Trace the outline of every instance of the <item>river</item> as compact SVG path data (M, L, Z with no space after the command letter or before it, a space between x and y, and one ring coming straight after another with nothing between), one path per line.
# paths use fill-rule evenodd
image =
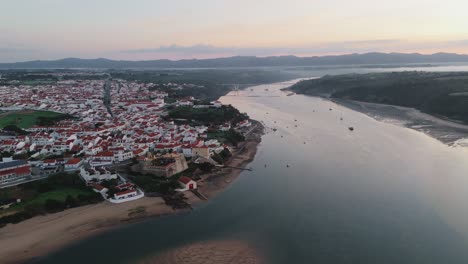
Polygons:
M37 262L44 263L131 263L166 250L199 241L235 240L247 242L266 258L266 263L393 263L468 263L468 148L450 147L420 132L399 126L382 122L323 99L298 95L289 96L279 89L289 86L292 82L257 86L221 98L222 103L231 104L265 124L266 130L254 161L249 165L254 171L246 171L224 192L214 199L197 207L193 212L154 219L126 226L77 243ZM348 130L351 125L355 131Z

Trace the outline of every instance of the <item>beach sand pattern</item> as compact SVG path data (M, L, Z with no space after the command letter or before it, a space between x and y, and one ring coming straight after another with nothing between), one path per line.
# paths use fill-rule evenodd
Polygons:
M257 264L264 263L256 250L247 243L239 241L212 241L208 242L202 242L189 245L174 249L153 257L150 257L139 262L141 264L218 264Z

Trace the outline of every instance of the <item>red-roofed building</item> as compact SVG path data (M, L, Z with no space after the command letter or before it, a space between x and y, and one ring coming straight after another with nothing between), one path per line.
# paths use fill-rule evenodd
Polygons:
M176 190L177 191L184 191L197 189L197 183L193 180L190 178L186 176L182 176L178 179L179 185L180 183L181 188Z
M82 160L79 158L72 158L65 163L64 168L65 170L70 171L79 170L80 166L83 164L83 160Z
M137 190L133 189L128 189L130 190L127 190L115 193L114 195L114 199L117 200L121 200L130 198L138 195L138 194Z
M21 160L15 160L4 158L2 162L0 162L0 186L5 184L9 184L16 181L19 181L31 175L31 169L30 165L27 161Z

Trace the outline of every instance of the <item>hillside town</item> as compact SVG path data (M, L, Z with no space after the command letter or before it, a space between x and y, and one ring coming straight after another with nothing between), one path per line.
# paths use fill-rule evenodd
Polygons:
M119 174L116 169L130 170L134 173L149 173L168 178L175 177L179 186L175 190L181 192L196 189L197 185L189 173L183 172L197 164L208 164L214 167L223 165L223 160L215 159L213 155L224 154L229 155L236 144L225 139L223 135L233 133L240 138L250 131L252 124L246 115L240 114L234 119L219 120L211 122L197 122L193 119L174 118L170 115L172 110L215 112L227 108L218 101L207 102L199 100L194 96L179 98L171 97L171 92L186 89L197 89L197 85L174 83L153 84L103 78L95 80L62 80L53 84L0 86L0 116L17 113L12 123L4 126L0 136L0 152L3 159L0 163L0 189L43 179L55 174L69 173L79 175L84 184L110 202L120 203L141 198L145 195L145 186L139 186L123 175ZM29 113L40 113L51 112L61 114L58 118L41 118L42 123L24 127L19 126Z

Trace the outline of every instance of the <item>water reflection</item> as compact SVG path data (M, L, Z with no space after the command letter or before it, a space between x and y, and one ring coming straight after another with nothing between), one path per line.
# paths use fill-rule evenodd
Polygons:
M110 263L133 262L142 258L196 245L199 241L246 241L266 258L268 263L468 263L466 235L468 228L468 174L468 154L465 148L449 147L421 133L394 125L383 123L325 100L297 95L289 96L278 89L290 84L281 84L254 87L241 92L239 96L224 96L221 101L232 104L255 119L263 121L268 130L251 165L253 172L244 172L232 186L217 198L197 208L193 213L156 219L117 230L77 244L47 258L42 263L80 263L84 260ZM356 130L350 131L348 126L353 126Z

